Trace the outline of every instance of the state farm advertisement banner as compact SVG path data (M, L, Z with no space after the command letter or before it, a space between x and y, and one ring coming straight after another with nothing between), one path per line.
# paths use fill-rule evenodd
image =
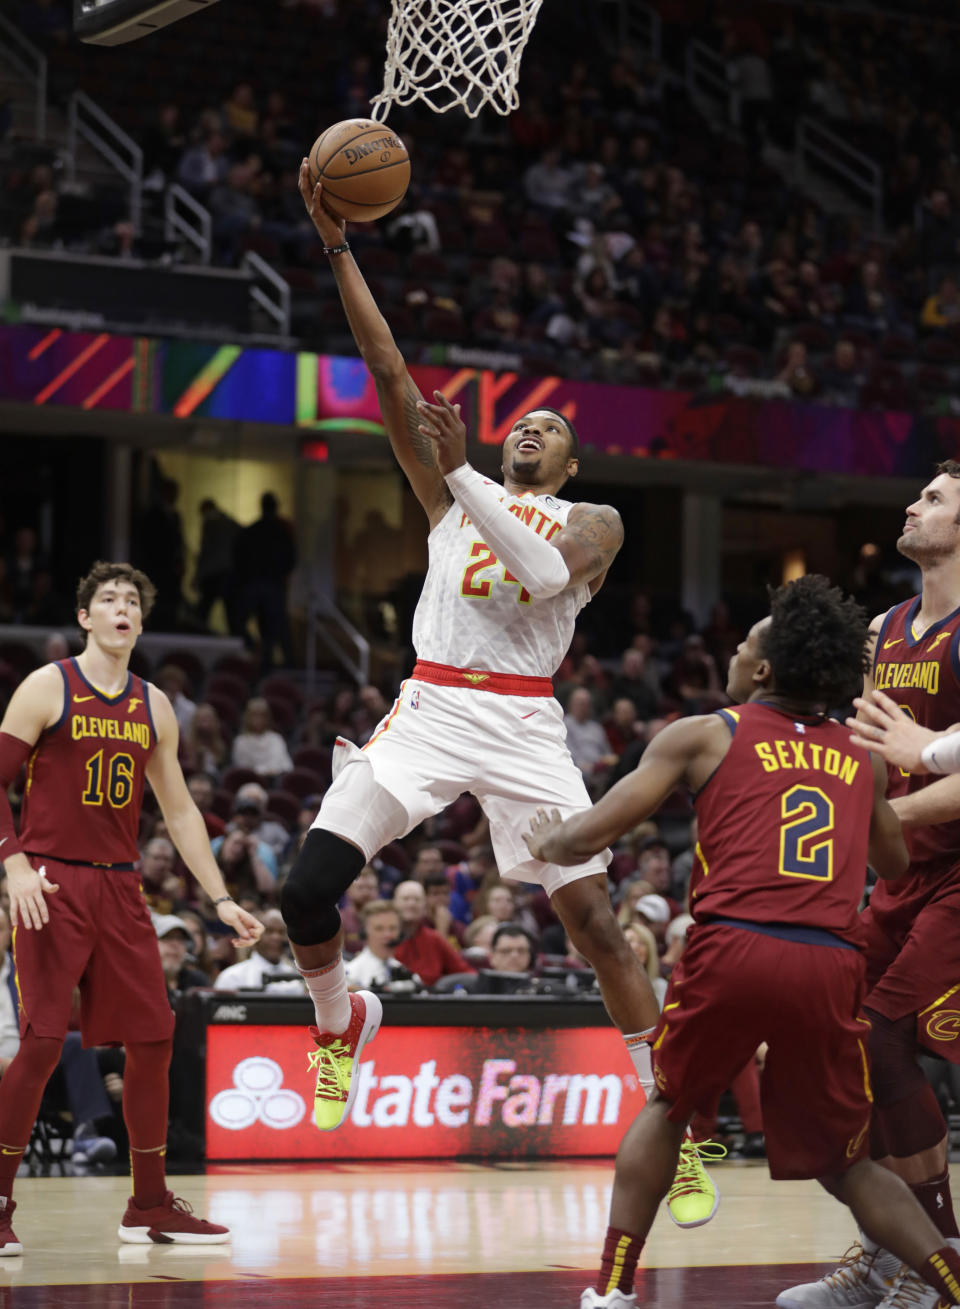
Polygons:
M435 1158L462 1155L496 1157L611 1155L645 1100L618 1032L611 1028L539 1029L385 1027L362 1055L357 1092L349 1118L336 1132L320 1132L314 1126L312 1108L314 1078L307 1065L308 1042L302 1029L294 1027L210 1025L207 1030L207 1159L284 1159Z

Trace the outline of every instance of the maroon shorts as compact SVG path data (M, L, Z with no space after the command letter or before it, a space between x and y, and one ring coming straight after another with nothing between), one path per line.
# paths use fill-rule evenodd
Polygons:
M68 1029L74 987L80 987L81 1025L84 1046L167 1040L173 1033L174 1020L168 999L155 931L141 891L139 873L61 863L55 859L31 857L33 867L45 866L47 879L61 888L45 898L51 920L39 931L21 926L15 929L13 947L19 992L21 1036L29 1026L37 1036L62 1038Z
M917 1014L917 1043L954 1063L960 1063L960 889L954 886L950 893L937 896L920 909L903 938L888 934L892 922L869 906L860 916L867 935L867 1006L892 1021Z
M654 1078L662 1096L672 1103L671 1120L684 1122L695 1112L709 1112L764 1041L769 1047L761 1080L761 1103L770 1173L773 1178L813 1178L837 1175L865 1155L872 1102L867 1051L868 1022L859 1014L864 990L864 961L859 951L785 940L720 923L692 927L687 948L672 976L654 1043Z

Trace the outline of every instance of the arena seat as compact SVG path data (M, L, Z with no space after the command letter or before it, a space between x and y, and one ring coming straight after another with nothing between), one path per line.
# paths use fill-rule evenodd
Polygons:
M298 718L298 709L288 698L276 695L270 695L265 697L270 708L275 729L282 734L288 733L296 726Z
M199 657L191 651L183 649L175 649L164 654L159 666L172 665L181 668L190 681L191 687L195 690L202 685L204 678L204 667Z
M318 793L322 793L325 788L324 780L318 773L311 769L302 767L296 767L279 778L279 789L290 792L301 798Z
M222 778L222 786L234 795L241 785L251 782L257 782L262 784L260 776L252 769L245 767L233 765L226 769Z
M299 747L291 753L295 766L310 769L329 782L331 775L331 764L332 760L331 751L322 747L306 745Z
M210 676L206 684L206 692L225 697L243 704L249 696L249 684L241 677L235 674L224 671L217 671Z
M280 789L268 792L267 808L282 824L293 830L296 826L302 804L301 797L288 790Z
M258 688L259 694L269 699L276 697L288 700L295 706L299 707L303 703L304 697L303 692L293 679L282 673L276 673L270 675L262 680Z

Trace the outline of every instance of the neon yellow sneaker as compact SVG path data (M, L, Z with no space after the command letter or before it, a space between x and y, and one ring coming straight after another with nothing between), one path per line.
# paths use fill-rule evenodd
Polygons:
M320 1130L328 1131L336 1129L348 1115L356 1093L357 1084L355 1075L361 1051L375 1036L382 1020L382 1003L372 992L362 991L350 995L352 1015L349 1027L342 1033L322 1033L313 1025L309 1029L317 1048L308 1054L309 1067L317 1072L314 1102L314 1117L316 1125Z
M720 1200L719 1190L703 1166L703 1160L718 1161L726 1156L727 1150L725 1146L713 1141L695 1142L688 1136L683 1142L675 1178L667 1196L667 1207L673 1221L682 1228L695 1228L708 1222L715 1216Z

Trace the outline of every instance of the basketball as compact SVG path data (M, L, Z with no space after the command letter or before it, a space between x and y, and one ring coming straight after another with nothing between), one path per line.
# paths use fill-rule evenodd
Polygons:
M410 162L406 147L397 135L381 123L367 119L348 119L331 126L317 138L309 153L309 169L312 184L323 181L323 201L338 217L353 221L369 221L381 218L393 210L404 197L410 180Z

